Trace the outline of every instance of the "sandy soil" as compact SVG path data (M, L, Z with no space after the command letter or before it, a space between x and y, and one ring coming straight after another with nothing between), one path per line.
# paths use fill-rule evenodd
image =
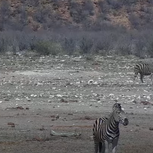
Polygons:
M115 101L121 102L129 119L129 125L125 127L120 124L120 129L121 133L117 150L118 153L153 153L153 143L152 139L153 135L153 88L149 77L144 78L145 83L142 84L138 78L134 83L132 79L133 75L132 68L136 60L132 57L127 58L119 57L94 57L90 58L82 57L71 57L67 56L51 57L24 57L26 56L11 57L1 56L0 65L0 129L0 152L5 153L62 153L85 153L94 152L94 147L92 137L92 126L95 119L109 114ZM51 130L58 132L79 133L79 136L63 137L50 135Z

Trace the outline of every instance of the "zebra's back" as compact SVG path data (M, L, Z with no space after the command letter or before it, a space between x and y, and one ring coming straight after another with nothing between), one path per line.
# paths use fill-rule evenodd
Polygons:
M145 75L150 75L152 73L151 70L150 65L148 63L144 63L140 62L142 63L137 63L134 68L134 72L138 74L139 73Z

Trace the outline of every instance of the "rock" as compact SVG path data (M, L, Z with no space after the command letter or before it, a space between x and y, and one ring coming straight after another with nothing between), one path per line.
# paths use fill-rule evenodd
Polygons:
M147 101L141 101L140 103L144 105L150 105L151 103Z
M8 122L8 126L15 127L15 124L12 122Z

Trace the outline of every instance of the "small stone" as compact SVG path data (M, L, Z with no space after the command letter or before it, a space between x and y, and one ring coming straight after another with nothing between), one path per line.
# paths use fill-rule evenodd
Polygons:
M153 127L149 127L149 130L153 131Z

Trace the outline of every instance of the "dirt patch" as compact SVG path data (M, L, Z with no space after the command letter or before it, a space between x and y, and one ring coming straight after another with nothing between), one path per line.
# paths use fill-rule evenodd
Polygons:
M65 153L69 152L80 153L94 152L94 147L92 137L92 126L95 119L102 116L109 114L115 101L117 101L121 103L127 113L129 120L129 125L126 127L120 125L121 134L117 151L119 153L144 153L142 152L152 153L153 143L152 144L153 120L152 116L153 98L153 88L149 78L145 77L145 83L143 84L137 79L134 83L132 79L132 67L134 59L96 57L91 61L87 61L86 58L82 57L77 61L73 58L66 56L53 58L51 57L40 58L31 60L25 57L19 57L14 61L8 58L3 57L3 65L1 62L0 87L0 120L1 124L0 143L0 152L7 153L29 152L36 153L46 153L50 152L55 153ZM81 136L62 137L49 135L51 130L58 132L68 132L81 133ZM24 63L20 62L24 59Z

